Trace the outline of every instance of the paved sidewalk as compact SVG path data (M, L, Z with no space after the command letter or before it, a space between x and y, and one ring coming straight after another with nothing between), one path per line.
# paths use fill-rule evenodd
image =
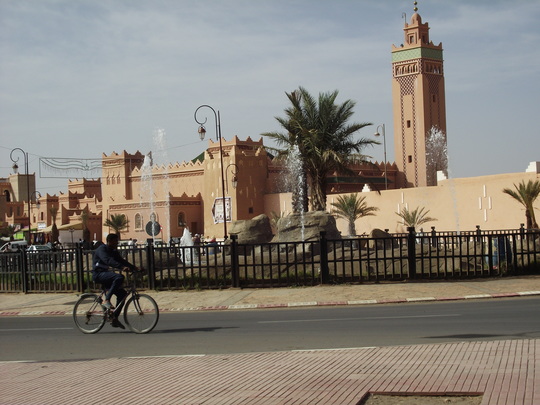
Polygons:
M173 311L256 309L299 306L348 305L358 305L426 301L477 299L520 296L540 295L540 275L518 277L447 281L382 283L374 284L317 286L313 287L262 289L228 289L222 290L146 292L155 298L162 312ZM0 295L0 316L43 315L71 315L72 308L78 297L78 294L13 294L5 293Z
M515 340L329 350L194 356L131 358L118 358L86 361L20 362L0 362L0 404L91 404L112 402L120 404L240 405L357 405L368 392L403 394L455 394L482 395L482 405L540 404L540 339ZM149 292L157 301L162 311L209 310L230 310L318 305L357 305L438 300L483 299L540 295L540 275L512 278L481 280L390 283L299 288L261 289L185 292ZM0 316L33 316L51 314L68 315L77 298L77 294L0 294Z
M482 395L482 405L540 405L540 339L405 346L354 349L173 357L127 358L84 361L30 363L0 363L1 404L17 405L80 404L114 403L118 404L249 405L356 405L368 392L385 393Z

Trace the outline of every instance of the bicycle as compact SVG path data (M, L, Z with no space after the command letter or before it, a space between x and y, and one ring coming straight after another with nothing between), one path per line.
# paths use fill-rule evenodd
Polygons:
M117 305L124 304L123 315L125 323L131 331L140 334L148 333L154 329L158 322L159 318L159 309L157 304L151 296L138 293L136 289L136 279L142 274L139 272L128 273L128 284L126 297ZM86 334L94 334L101 330L107 321L113 321L113 310L102 307L106 290L102 290L100 294L92 293L84 293L75 304L73 310L73 318L76 325L80 331Z

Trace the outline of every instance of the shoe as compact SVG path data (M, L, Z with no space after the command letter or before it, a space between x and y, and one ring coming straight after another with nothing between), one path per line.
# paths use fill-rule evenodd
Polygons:
M106 310L114 309L114 308L110 302L108 301L105 302L101 304L103 309Z
M125 329L125 326L117 319L113 319L111 323L111 326L117 328Z

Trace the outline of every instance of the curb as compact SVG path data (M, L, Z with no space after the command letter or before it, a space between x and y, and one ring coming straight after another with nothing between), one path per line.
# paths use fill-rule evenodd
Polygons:
M261 309L292 308L304 307L337 306L347 306L366 305L407 303L453 301L479 299L521 297L540 295L540 291L524 291L526 292L483 294L462 296L458 297L424 297L397 299L382 299L378 300L374 299L346 301L316 301L269 304L241 304L210 306L204 306L181 308L160 308L160 313L169 312L211 311L232 310ZM21 316L42 316L65 315L71 315L73 311L1 311L0 317Z

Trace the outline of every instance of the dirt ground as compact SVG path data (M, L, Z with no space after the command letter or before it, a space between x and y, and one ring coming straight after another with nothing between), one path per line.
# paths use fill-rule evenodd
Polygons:
M370 394L366 401L361 402L361 405L479 405L482 400L482 396L418 396L394 395Z

